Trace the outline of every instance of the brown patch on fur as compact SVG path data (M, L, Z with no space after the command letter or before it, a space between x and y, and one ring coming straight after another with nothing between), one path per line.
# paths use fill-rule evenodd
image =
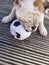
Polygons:
M38 8L40 12L44 12L44 8L43 4L41 0L36 0L34 3L35 6L38 7Z

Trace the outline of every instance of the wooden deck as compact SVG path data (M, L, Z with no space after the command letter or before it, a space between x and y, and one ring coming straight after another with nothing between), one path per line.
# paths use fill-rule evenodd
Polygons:
M38 33L38 31L34 33L32 33L32 35L27 39L23 41L19 41L13 38L12 35L11 35L9 30L10 26L11 23L5 24L2 23L1 20L3 17L9 14L12 8L12 0L0 0L0 65L49 65L49 20L45 19L45 25L48 31L48 36L46 37L39 36L41 35Z

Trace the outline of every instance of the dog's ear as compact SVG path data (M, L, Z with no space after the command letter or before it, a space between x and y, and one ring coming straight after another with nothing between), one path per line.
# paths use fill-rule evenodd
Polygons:
M44 11L44 7L42 1L41 0L37 0L34 2L34 6L38 7L39 11L42 12Z

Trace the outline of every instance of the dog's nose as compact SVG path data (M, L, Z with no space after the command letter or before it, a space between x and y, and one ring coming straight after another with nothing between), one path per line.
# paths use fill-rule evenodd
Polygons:
M33 30L37 27L35 26L33 26L32 29Z

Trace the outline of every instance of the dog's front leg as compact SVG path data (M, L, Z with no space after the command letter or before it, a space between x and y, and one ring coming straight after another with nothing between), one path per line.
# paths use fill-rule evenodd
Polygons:
M45 15L41 16L41 18L42 16L41 21L39 25L39 31L42 36L47 36L47 31L44 25L44 16Z
M8 23L9 22L15 17L16 13L15 14L16 10L16 6L15 8L14 6L10 14L2 19L3 24L4 23Z

